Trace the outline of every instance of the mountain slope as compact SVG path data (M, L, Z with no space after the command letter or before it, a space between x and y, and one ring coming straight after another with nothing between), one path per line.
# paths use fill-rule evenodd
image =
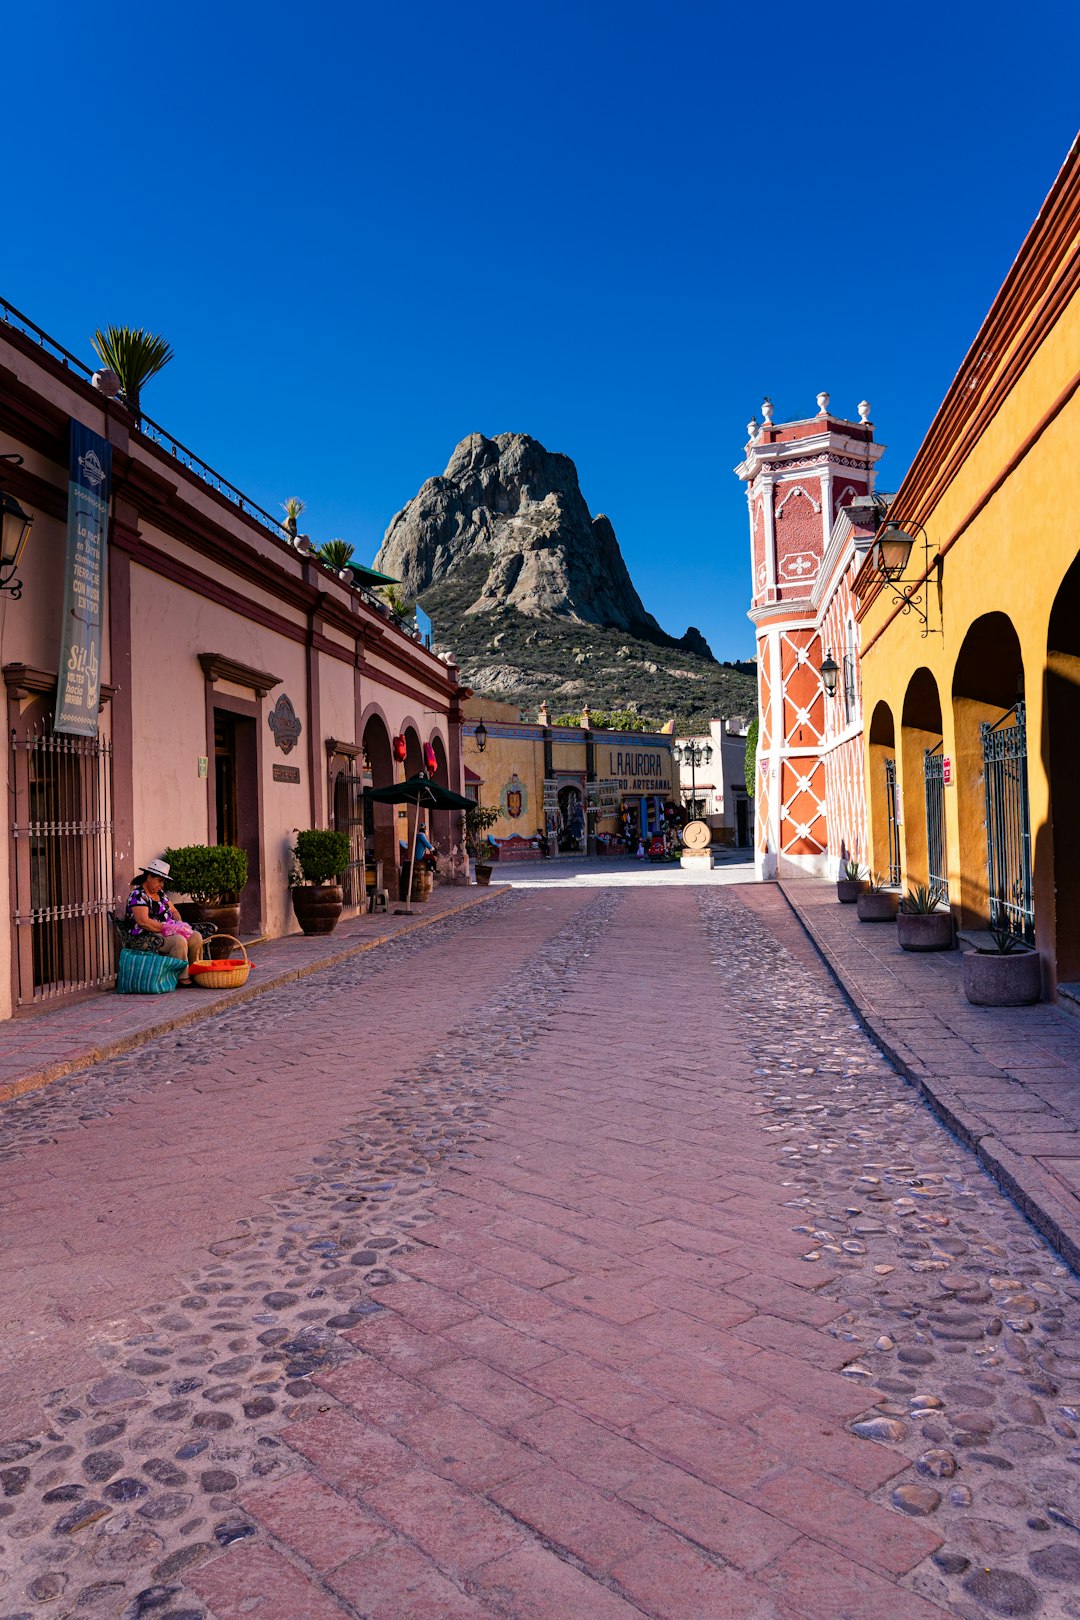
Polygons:
M466 681L477 691L534 710L545 697L557 713L589 703L592 708L630 708L655 725L675 716L696 728L715 715L752 714L757 703L751 665L718 665L699 631L691 629L678 640L666 634L645 608L633 585L609 519L589 514L571 458L550 452L528 435L504 434L491 439L475 433L458 444L443 476L428 480L388 527L374 566L398 578L409 600L417 600L434 621L438 648L453 651Z

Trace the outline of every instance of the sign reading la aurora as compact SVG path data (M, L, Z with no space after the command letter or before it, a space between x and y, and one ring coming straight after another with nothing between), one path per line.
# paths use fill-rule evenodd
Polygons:
M664 750L648 751L636 751L608 749L610 762L608 776L616 780L621 790L625 792L655 793L667 790L670 782L669 754Z

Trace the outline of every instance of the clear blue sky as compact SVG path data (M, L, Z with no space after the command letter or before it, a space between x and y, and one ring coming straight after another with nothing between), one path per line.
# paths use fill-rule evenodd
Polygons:
M0 292L87 361L92 330L110 322L145 325L168 336L177 358L144 392L143 407L269 509L299 493L313 539L344 536L370 561L388 521L468 432L526 431L575 459L590 508L609 513L644 602L673 633L697 623L722 658L751 652L745 499L731 471L764 392L782 417L811 415L819 388L847 415L865 395L885 443L881 487L896 487L1066 153L1076 127L1080 7L913 2L835 8L551 0L498 6L244 3L96 7L62 0L50 7L16 6L5 19L6 203Z

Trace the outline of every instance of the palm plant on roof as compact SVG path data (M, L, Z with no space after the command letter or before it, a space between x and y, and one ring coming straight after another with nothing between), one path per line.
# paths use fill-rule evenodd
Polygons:
M104 366L114 371L119 378L126 403L137 419L141 417L141 389L149 379L161 371L173 357L173 350L164 338L146 331L125 326L111 326L94 332L93 346Z
M289 497L281 506L286 515L283 527L290 536L295 539L298 531L298 520L306 508L303 500L297 497Z

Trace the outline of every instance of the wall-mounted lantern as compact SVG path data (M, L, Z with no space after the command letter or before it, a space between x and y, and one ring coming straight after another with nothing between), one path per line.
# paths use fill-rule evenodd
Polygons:
M0 591L7 591L16 599L20 598L22 589L21 581L14 577L21 561L33 524L33 517L24 511L16 498L0 488ZM23 456L15 453L0 454L0 461L8 461L16 465L23 465Z
M820 673L823 687L828 697L832 698L836 690L840 667L831 654L831 650L827 650L825 658L821 665Z

